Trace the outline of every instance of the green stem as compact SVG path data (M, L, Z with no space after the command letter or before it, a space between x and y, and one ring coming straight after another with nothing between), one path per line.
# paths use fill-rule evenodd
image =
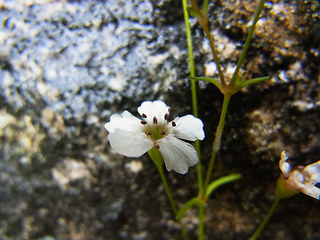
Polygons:
M207 23L202 26L206 36L209 41L209 42L214 59L215 64L216 64L220 79L221 84L224 88L227 85L225 79L223 72L221 67L219 58L215 48L215 46L212 35L211 34L208 27L208 23L206 22Z
M155 165L156 165L163 184L167 196L173 212L176 217L178 210L172 194L168 183L165 176L163 169L163 162L164 164L163 158L160 152L157 148L154 147L148 151L148 153ZM177 220L180 226L182 235L184 240L189 240L186 229L185 228L180 219Z
M220 113L220 118L218 126L216 132L212 147L212 154L210 160L208 169L207 174L205 179L204 188L204 192L206 192L211 176L213 170L213 166L215 161L216 156L220 148L222 135L226 116L229 103L231 96L227 95L224 95L224 97L221 114Z
M248 35L246 39L245 44L241 53L240 57L238 61L237 66L233 75L231 79L231 81L230 85L231 85L235 84L236 79L237 81L238 73L239 71L242 66L248 50L252 37L253 36L256 24L258 22L260 14L261 13L264 6L265 0L259 0L257 9L256 9L254 17L252 26L251 27Z
M172 195L167 181L165 175L163 171L163 167L159 165L157 165L158 171L160 175L163 185L171 206L174 214L176 215L178 211L178 210L175 203L174 199Z
M190 75L191 77L195 77L195 69L193 51L191 32L190 28L188 11L187 10L187 0L182 0L184 15L185 24L186 30L186 34L188 50L190 69ZM203 183L202 168L200 152L200 142L196 140L195 145L198 154L199 162L196 167L197 171L199 193L203 194ZM198 118L198 110L196 85L196 81L195 80L191 80L192 106L193 104L193 115Z
M206 203L202 202L199 205L199 218L198 235L198 240L203 240L204 238L204 224L205 208L205 204Z
M207 12L208 2L205 0L204 2L205 12L201 11L197 4L198 3L194 0L190 0L192 5L192 7L195 11L199 13L198 21L202 28L209 42L214 59L214 61L216 64L218 71L221 83L221 84L224 88L226 85L225 78L223 72L221 68L220 61L217 53L215 47L214 41L209 29L208 23Z
M195 75L195 70L194 61L193 50L191 33L189 21L189 17L187 9L187 0L182 0L183 5L184 17L186 30L186 34L188 50L189 60L190 70L190 74L193 78ZM193 108L193 113L195 117L198 117L197 100L196 87L196 83L195 81L191 81L192 98Z
M156 164L159 173L164 187L168 198L174 214L175 216L178 212L178 210L177 208L172 194L165 176L162 165L160 165ZM189 238L187 234L187 232L185 228L180 219L178 220L177 220L180 226L182 235L185 240L189 240Z
M191 33L189 21L189 17L187 9L187 0L182 0L183 6L185 24L186 30L186 34L188 50L190 69L190 75L191 77L195 77L195 70L194 61L193 50ZM196 168L197 170L197 178L199 195L203 195L204 194L203 189L203 182L202 169L200 149L200 142L196 140L195 145L198 155L199 161ZM196 82L195 80L191 80L192 101L193 109L193 113L195 117L198 117L198 111L196 86ZM204 232L204 205L200 203L199 210L199 240L203 240Z
M204 0L203 2L203 6L202 11L205 15L206 14L208 13L209 1L210 0Z
M280 198L276 198L273 203L266 216L263 221L255 232L251 237L249 240L256 240L260 235L263 230L269 221L275 210L278 205Z

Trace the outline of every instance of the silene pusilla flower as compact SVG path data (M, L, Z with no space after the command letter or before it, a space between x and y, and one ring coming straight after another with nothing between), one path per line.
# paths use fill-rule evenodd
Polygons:
M176 117L172 122L168 122L170 109L163 101L158 100L156 101L144 101L137 109L142 118L140 119L134 116L130 112L125 111L120 114L113 114L109 122L104 125L109 133L108 139L112 148L118 153L128 157L139 157L154 147L159 150L163 158L167 171L173 170L181 174L185 174L189 167L196 165L198 162L198 156L196 150L192 144L182 140L192 141L199 140L203 140L205 135L203 129L203 124L201 120L192 115L188 115L181 117Z
M319 200L320 198L320 188L316 187L315 185L320 182L320 161L306 166L306 167L302 166L298 166L293 168L287 160L288 158L284 150L281 154L281 158L279 162L279 166L282 172L282 173L277 183L276 192L277 197L284 198L292 196L300 192Z

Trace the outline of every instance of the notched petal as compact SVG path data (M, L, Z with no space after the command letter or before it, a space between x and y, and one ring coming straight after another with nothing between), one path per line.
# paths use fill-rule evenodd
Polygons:
M312 164L311 164L305 167L302 172L305 177L310 181L313 181L315 183L319 183L320 181L320 161L317 162Z
M307 195L319 200L320 194L320 189L314 185L320 182L320 161L313 164L311 164L304 168L302 167L297 167L292 170L290 164L286 162L288 158L284 151L281 154L281 158L279 162L279 166L283 174L279 179L277 183L276 193L278 197L282 198L289 197L293 195L297 192L301 192Z
M113 132L108 135L108 139L112 148L118 153L128 157L139 157L149 150L154 146L154 143L147 137L145 133L140 133L128 131L126 131L118 128Z
M125 111L120 114L116 113L116 114L111 115L110 120L109 122L105 124L105 126L106 130L110 133L114 132L116 128L128 131L139 132L141 132L140 119L139 119L131 114L130 112L126 111Z
M158 141L159 149L163 157L167 171L175 170L178 173L183 174L187 173L189 167L196 165L198 162L198 158L197 153L194 147L190 144L174 137L173 135L169 135L164 138Z
M158 123L162 124L166 122L165 117L164 119L165 114L168 114L169 110L169 108L164 102L160 100L155 100L157 101L144 101L138 109L137 109L140 115L142 116L142 115L146 116L146 121L150 122L148 123L153 123L153 119L155 116L158 121Z
M286 175L288 175L290 173L291 169L291 165L287 162L286 161L288 158L285 152L286 151L282 151L281 156L281 158L279 162L279 167L282 172Z
M305 185L301 190L301 192L307 195L316 199L320 200L320 189L314 186L309 185Z
M205 134L203 130L203 124L201 120L197 118L196 118L192 115L187 115L182 117L174 119L174 121L176 126L173 128L173 132L177 138L178 138L191 141L199 140L203 140L205 136Z

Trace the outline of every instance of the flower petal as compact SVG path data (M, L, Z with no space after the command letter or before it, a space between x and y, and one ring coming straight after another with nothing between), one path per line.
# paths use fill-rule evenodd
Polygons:
M141 106L137 108L138 111L141 116L144 114L147 116L145 119L148 123L153 123L153 118L156 117L159 124L162 124L167 123L167 120L165 120L164 116L169 113L169 108L163 101L159 100L155 101L144 101L141 105Z
M118 153L128 157L139 157L149 150L154 146L154 143L147 137L145 133L141 132L137 132L122 130L124 129L115 128L114 131L109 133L108 138L109 141L112 148Z
M313 181L316 185L316 183L320 182L320 161L317 162L312 164L311 164L305 167L302 172L305 177L309 181Z
M133 131L133 132L137 131L142 132L141 129L142 125L140 124L140 120L129 112L127 111L125 111L120 114L115 114L111 115L110 120L109 122L105 124L105 126L106 130L110 133L114 132L116 128L129 131Z
M301 187L301 192L307 195L316 199L320 200L320 188L314 187L316 186L309 185L305 185L302 189Z
M173 170L181 174L185 174L188 170L188 168L197 164L198 162L198 158L197 153L195 149L192 145L177 138L170 134L164 138L160 139L157 143L160 147L159 150L163 157L167 170L169 171Z
M286 162L287 158L288 158L285 151L282 151L281 156L281 158L279 162L279 167L282 172L286 175L288 175L289 174L291 170L291 166L290 164Z
M197 118L196 118L192 115L187 115L180 118L175 118L178 119L173 121L176 123L176 127L173 128L173 132L176 137L182 139L188 140L190 141L194 141L198 139L203 140L205 136L203 129L203 124L201 120Z

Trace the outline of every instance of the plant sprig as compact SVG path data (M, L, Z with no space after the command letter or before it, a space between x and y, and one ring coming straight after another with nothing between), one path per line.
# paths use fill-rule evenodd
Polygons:
M208 22L209 0L204 0L202 8L201 10L195 0L190 0L192 6L187 6L187 0L182 0L185 20L190 69L190 76L192 91L192 98L194 113L198 114L196 91L195 81L205 81L210 83L217 87L224 96L220 118L212 146L212 151L207 172L206 173L205 181L203 183L202 174L202 169L201 162L198 163L197 171L198 175L199 195L189 200L177 213L176 218L179 219L192 207L196 205L199 209L199 216L198 239L203 240L204 236L205 203L210 195L216 188L229 182L237 180L241 178L241 174L234 174L217 179L210 183L211 177L216 156L220 148L222 135L228 108L231 97L242 88L256 83L263 82L270 79L270 77L263 77L246 80L241 75L239 78L239 71L241 68L245 59L249 46L253 36L256 24L263 9L265 0L259 0L254 16L251 27L238 61L237 66L229 83L227 84L214 43L214 39L210 31ZM217 67L219 79L208 78L204 77L196 77L195 72L192 42L189 20L189 12L192 17L196 17L205 34L206 37L209 42L214 61ZM200 152L197 153L200 157Z

